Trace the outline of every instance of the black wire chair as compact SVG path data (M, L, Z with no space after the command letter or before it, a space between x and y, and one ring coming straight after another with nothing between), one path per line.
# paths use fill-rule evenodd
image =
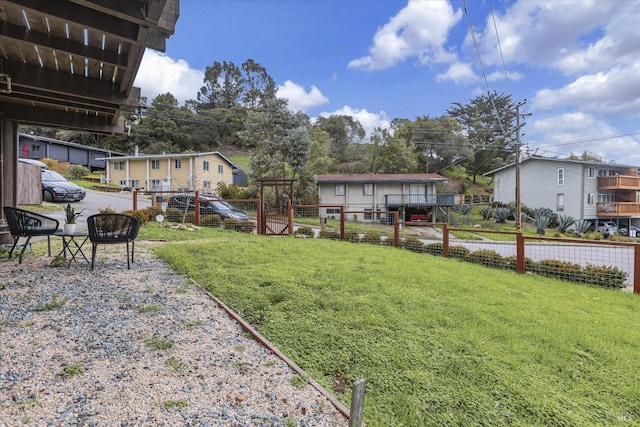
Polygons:
M29 211L13 207L5 206L3 209L13 240L13 244L9 253L9 259L11 259L13 253L18 244L20 237L26 237L26 241L22 245L22 249L19 255L19 263L22 262L24 253L27 248L32 237L37 236L47 236L48 242L48 252L51 257L50 236L58 230L59 221L55 219Z
M130 265L134 260L134 247L139 229L139 223L138 219L132 216L123 214L108 213L106 214L98 214L90 216L87 219L89 238L92 244L92 248L91 269L94 269L96 253L98 244L127 244L127 268L130 269ZM129 243L131 243L131 253L129 250Z

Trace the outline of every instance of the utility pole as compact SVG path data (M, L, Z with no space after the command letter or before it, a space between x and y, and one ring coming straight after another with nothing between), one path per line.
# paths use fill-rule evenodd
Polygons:
M516 167L515 186L516 210L516 231L521 232L521 200L520 177L520 168L521 134L520 130L524 123L521 126L520 117L528 116L532 113L524 114L520 115L520 107L527 103L526 99L516 105L516 152L515 169Z

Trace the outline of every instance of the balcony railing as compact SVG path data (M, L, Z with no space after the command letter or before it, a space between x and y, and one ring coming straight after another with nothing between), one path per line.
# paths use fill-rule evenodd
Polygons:
M603 217L616 217L633 216L640 215L640 203L626 202L606 202L604 203L597 203L596 207L597 209L597 215Z
M615 176L606 176L598 177L597 184L598 189L604 190L629 189L636 190L640 190L640 177L636 176L617 175Z
M410 206L414 207L427 206L455 206L455 194L389 194L385 196L385 205L389 207Z

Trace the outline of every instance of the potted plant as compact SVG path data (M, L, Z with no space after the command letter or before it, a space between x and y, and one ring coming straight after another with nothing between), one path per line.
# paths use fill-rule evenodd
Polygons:
M64 230L65 234L74 234L76 227L76 219L80 216L84 209L80 210L81 211L76 212L75 208L74 208L68 203L65 209L66 222L64 225Z

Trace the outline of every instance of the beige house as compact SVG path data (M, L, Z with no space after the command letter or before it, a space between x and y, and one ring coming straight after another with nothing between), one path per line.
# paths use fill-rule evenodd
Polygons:
M444 207L453 206L455 198L453 194L437 194L436 184L448 182L446 178L437 174L360 174L338 175L317 175L317 181L319 201L321 205L336 205L341 206L347 211L399 211L401 220L405 221L435 219L435 213ZM358 216L367 220L381 219L381 215L366 214ZM328 216L339 213L339 209L325 208ZM352 215L347 214L348 219Z
M233 171L237 167L219 152L162 154L125 156L104 158L106 164L105 173L105 182L130 188L142 188L153 191L192 191L211 192L216 190L219 181L229 185L233 183Z

